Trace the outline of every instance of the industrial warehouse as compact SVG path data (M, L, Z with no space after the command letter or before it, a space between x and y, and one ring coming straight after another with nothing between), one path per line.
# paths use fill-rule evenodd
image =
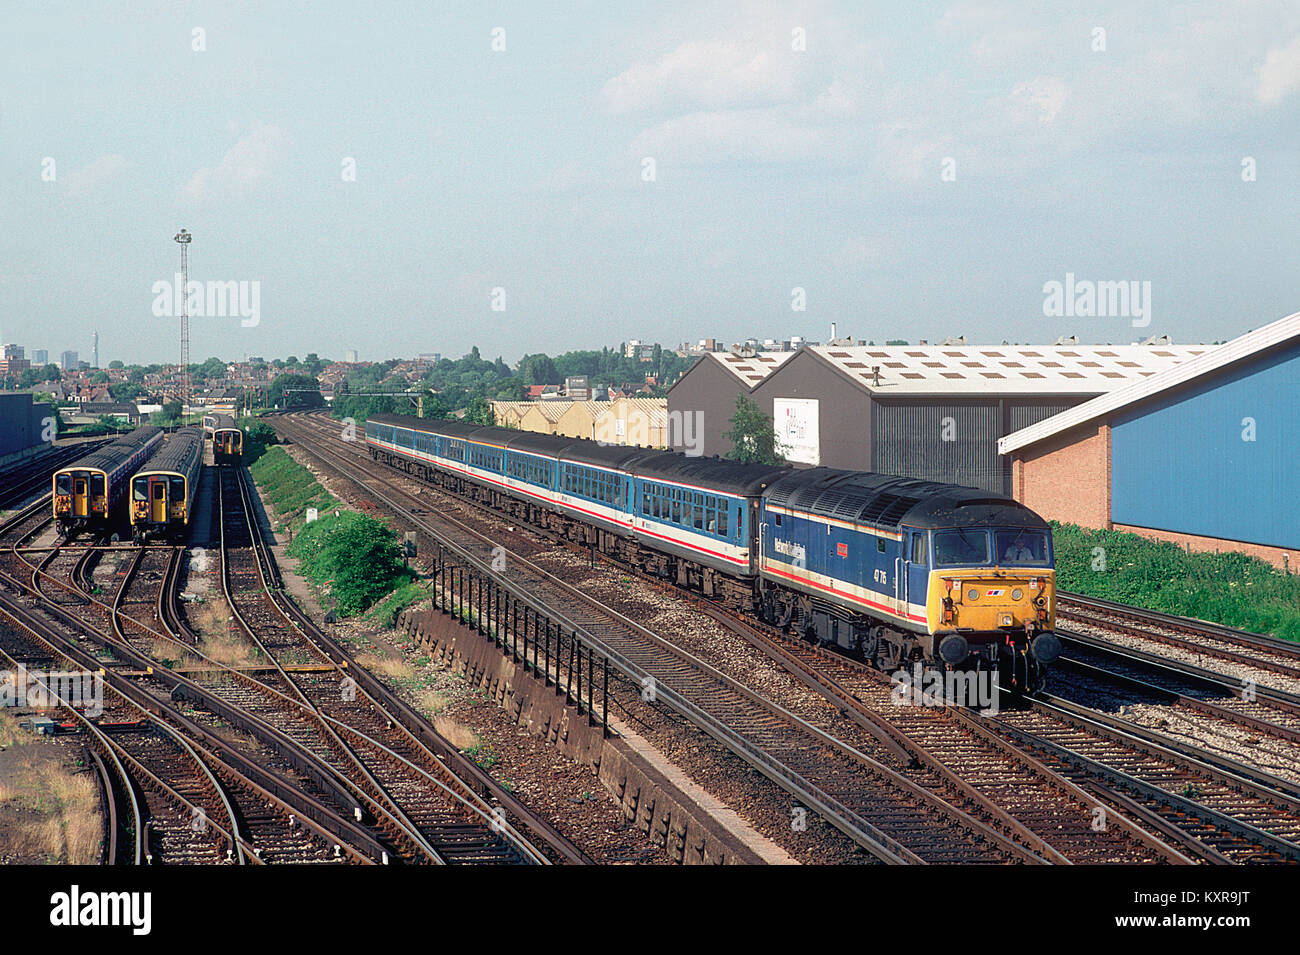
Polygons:
M788 460L797 465L866 470L966 485L1009 494L1012 489L1010 464L998 454L997 441L1000 437L1205 353L1211 346L1173 346L1159 341L1141 345L959 346L901 346L839 345L809 346L792 353L759 353L753 356L706 355L668 391L669 416L701 416L704 455L727 454L732 448L724 436L738 394L746 394L773 419Z
M1049 519L1095 528L1124 530L1172 541L1200 551L1243 551L1285 568L1294 564L1300 544L1300 510L1295 506L1296 470L1300 457L1300 315L1296 313L1114 390L1006 434L997 441L999 453L1011 463L1014 497Z

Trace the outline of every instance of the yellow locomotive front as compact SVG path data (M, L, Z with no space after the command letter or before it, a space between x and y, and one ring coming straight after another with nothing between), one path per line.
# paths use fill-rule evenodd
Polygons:
M927 619L940 659L953 666L986 667L1000 672L1004 688L1022 692L1036 687L1043 669L1056 661L1062 647L1055 633L1055 574L1049 532L1027 528L953 528L934 531L934 562L927 595Z

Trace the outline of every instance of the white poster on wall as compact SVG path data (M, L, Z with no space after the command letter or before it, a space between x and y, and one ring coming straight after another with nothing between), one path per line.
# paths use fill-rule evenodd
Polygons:
M819 423L819 399L774 398L774 427L783 454L788 461L816 465L820 464Z

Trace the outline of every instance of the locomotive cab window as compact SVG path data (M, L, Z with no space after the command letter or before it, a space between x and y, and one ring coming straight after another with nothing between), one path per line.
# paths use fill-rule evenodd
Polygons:
M71 476L65 473L57 474L56 481L56 491L60 494L71 494L72 485Z
M934 536L935 558L935 565L960 565L964 564L985 565L990 564L988 534L985 530L954 529L935 532Z
M911 555L910 559L913 565L924 567L927 563L926 542L926 538L924 534L914 533L911 540Z
M142 502L148 500L148 482L147 478L137 478L133 483L132 494L133 500Z
M1024 529L999 531L995 531L995 556L1001 563L1028 564L1045 564L1047 560L1047 538L1045 533Z

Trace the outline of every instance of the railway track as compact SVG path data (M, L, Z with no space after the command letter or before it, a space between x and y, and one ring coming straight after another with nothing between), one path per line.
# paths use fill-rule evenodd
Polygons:
M1231 770L1243 768L1227 760L1227 775L1218 775L1214 762L1175 758L1163 764L1164 771L1195 778L1182 784L1187 793L1216 792L1217 805L1194 804L1186 795L1158 790L1139 774L1123 771L1124 759L1130 769L1151 770L1152 755L1160 746L1156 736L1132 727L1136 737L1122 726L1098 726L1093 729L1094 746L1103 741L1110 747L1130 736L1129 748L1107 753L1113 760L1088 762L1092 775L1077 773L1079 764L1056 760L1051 748L1040 746L1033 756L1022 744L1048 742L1049 735L1037 736L1022 726L1004 729L1000 736L980 727L986 746L1019 754L1003 764L1004 771L1017 759L1037 772L1039 781L1055 777L1058 794L1064 790L1079 805L1101 797L1108 808L1108 824L1114 824L1116 814L1126 813L1168 841L1159 848L1210 862L1295 859L1294 804L1289 787L1281 781L1234 777ZM917 745L929 728L915 723L909 727L916 736L894 737L919 755L925 748ZM1055 716L1058 733L1063 724L1081 732L1077 714L1060 711ZM1035 822L1043 829L1051 825L1044 818L1032 819L1041 804L1026 803L1030 832ZM827 695L843 704L853 696L832 678L837 687ZM807 682L820 682L826 693L825 679L808 666L801 676ZM1076 843L1086 846L1096 836L1090 824L1087 835L1081 830L1074 832ZM923 707L916 707L915 719L935 722L935 716ZM1074 787L1062 778L1068 770L1087 785ZM840 666L855 669L854 662L833 654ZM943 739L930 738L935 751L944 749ZM1223 786L1237 794L1234 800L1220 790ZM737 625L754 629L748 622L731 621ZM1053 756L1052 766L1040 756Z
M294 702L296 720L314 725L333 759L347 765L372 807L408 832L427 860L442 863L545 863L550 860L508 819L506 807L483 796L478 785L449 770L441 757L405 727L405 720L359 683L348 663L331 653L304 624L305 618L292 612L267 549L242 469L221 469L217 510L221 527L222 587L237 623L276 672L276 695ZM519 821L544 835L549 848L568 857L565 861L587 861L572 845L516 802L508 807Z
M101 629L108 620L112 633L102 645L118 659L108 665L110 679L132 681L146 708L197 700L255 734L265 729L253 715L206 695L196 683L160 668L152 670L159 643L175 644L180 654L195 654L193 634L178 630L161 633L126 612L141 614L153 604L156 620L174 621L176 583L182 549L168 547L134 548L125 557L126 566L116 573L112 606L89 596L89 581L79 555L59 580L59 548L46 548L39 562L32 563L12 548L41 530L24 514L5 524L11 536L10 558L18 556L31 571L32 582L26 586L27 596L41 599L43 607L70 618L74 610L83 629L95 633L92 619ZM457 861L522 861L508 819L493 816L487 826L488 835L479 827L450 824L444 828L445 855ZM301 829L303 818L334 815L320 803L294 792L301 783L264 774L263 779L282 794L292 794L297 800L288 818ZM351 747L371 749L373 758L401 762L402 758L378 738L371 737L342 722L339 730L352 735ZM103 791L119 798L109 802L113 818L130 818L130 813L115 808L135 783L123 783L123 772L114 773L106 761ZM379 844L351 823L334 817L328 820L374 853L372 861L387 861ZM49 658L54 650L37 648L43 641L49 646L49 635L22 643L26 657ZM240 818L246 826L275 826L277 819L260 810ZM275 841L267 831L258 841L258 852L266 845L275 846L277 860L284 855L283 840ZM308 755L301 751L288 753L299 768L320 770ZM133 764L127 767L125 779L137 780L143 768ZM56 591L70 598L73 608L48 598ZM426 769L403 764L413 777L430 776ZM222 668L208 660L199 667L213 673ZM317 861L338 858L339 849L334 848ZM244 676L225 668L223 678ZM20 580L8 576L5 583L20 585ZM138 591L153 588L142 598ZM500 851L503 844L510 846L508 853ZM95 664L94 658L87 658L86 665ZM331 846L339 846L339 840L331 839Z
M212 749L213 738L190 727L177 726L150 707L148 698L124 688L125 680L110 668L105 673L101 699L88 707L86 698L69 697L60 682L34 677L46 691L45 703L61 718L72 721L92 753L104 798L106 829L104 861L109 864L237 864L363 861L354 851L344 855L332 835L298 814L299 809L275 796ZM52 662L66 668L61 672L92 674L99 661L79 648L57 623L43 618L35 611L0 598L0 616L9 631L24 631L28 640L45 644ZM0 661L16 669L20 661L1 648Z
M1204 670L1208 663L1240 680L1294 694L1300 693L1300 645L1273 637L1128 606L1071 593L1058 593L1058 628L1078 642L1092 645L1105 644L1152 655L1154 650L1192 670Z
M816 766L802 754L810 748L796 736L793 744L777 735L771 725L756 726L741 705L769 707L768 719L780 708L754 698L752 691L569 585L515 552L507 553L507 574L519 588L532 595L545 594L549 609L627 661L630 674L652 676L658 689L670 688L685 707L695 707L731 727L739 728L745 741L773 755L805 785L816 788L814 796L832 811L843 805L855 814L867 813L817 783L824 778L851 778L841 758L853 754L859 761L884 756L902 756L902 763L920 762L890 781L915 795L917 788L943 803L962 806L962 810L1029 851L1040 861L1115 861L1188 860L1135 826L1125 830L1117 828L1100 840L1088 827L1087 795L1056 776L1054 800L1041 807L1033 821L1042 832L1060 828L1066 818L1080 829L1070 854L1060 852L1045 839L933 756L918 742L886 724L859 703L841 695L831 701L838 707L858 710L859 724L877 744L872 756L850 746L837 762L828 758L826 734L805 722L799 729L822 734L820 748L814 750ZM477 530L440 512L437 518L413 516L397 497L402 493L389 484L385 491L362 480L367 492L379 496L437 539L447 541L455 535L472 535L476 544L490 543ZM967 764L982 759L1008 766L1016 760L1004 743L995 756L991 751L970 755ZM873 803L882 801L878 790L868 792ZM1055 776L1039 768L1038 780ZM1020 807L1029 815L1027 800ZM1045 821L1055 815L1055 825Z

